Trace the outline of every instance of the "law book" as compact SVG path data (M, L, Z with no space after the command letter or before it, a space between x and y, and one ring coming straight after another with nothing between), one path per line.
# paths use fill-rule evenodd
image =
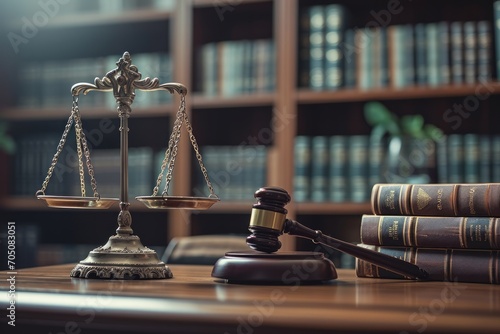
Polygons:
M365 202L370 196L369 190L370 191L368 183L368 158L369 136L365 135L355 135L349 136L348 147L348 185L350 193L350 200L353 202Z
M328 181L329 159L328 136L314 136L311 140L311 200L314 202L325 202L328 198Z
M373 88L374 84L373 75L373 69L374 59L373 54L374 44L374 40L371 29L367 28L355 30L355 44L358 50L356 61L356 73L357 87L361 89L369 89ZM378 30L380 28L375 28L374 30Z
M460 183L464 182L464 142L463 144L464 136L461 134L450 134L447 138L447 172L448 182L453 183Z
M373 59L372 64L372 68L373 88L382 88L387 86L389 82L389 71L387 30L381 27L373 30L371 38L373 39L372 47L371 52Z
M344 32L344 41L342 45L343 62L344 80L344 88L356 88L356 72L357 66L356 57L357 59L356 50L356 33L354 29L346 29Z
M477 79L477 30L476 23L472 21L468 21L464 23L464 61L465 67L464 71L465 79L465 83L475 83Z
M477 24L477 79L479 82L483 81L487 81L491 80L491 40L490 23L487 21L478 21Z
M310 199L310 191L311 187L310 180L311 156L311 138L308 136L301 136L303 135L295 137L294 148L294 196L295 201L302 202Z
M464 135L464 148L463 146L465 160L464 158L464 183L479 183L480 163L483 158L480 154L480 137L476 134L469 133Z
M428 81L427 72L427 50L426 31L426 27L424 23L417 23L414 27L414 41L415 45L414 49L415 53L415 73L416 85L423 86L427 85L427 79Z
M467 282L471 283L500 284L500 250L478 250L468 249L434 248L398 247L384 247L360 244L360 246L410 262L418 266L429 274L428 280L433 281ZM355 272L358 277L373 278L381 278L404 279L404 276L391 272L360 259L356 259Z
M432 248L478 249L500 249L500 218L490 217L445 217L433 216L369 215L362 215L360 231L360 238L362 243L370 245L383 246L398 246Z
M425 63L423 63L421 52L425 51L425 46L422 50L416 49L417 45L416 43L423 44L421 40L417 40L415 28L411 25L397 25L388 27L389 49L389 58L391 73L391 83L393 87L400 88L410 86L415 83L416 72L421 71L425 71ZM419 62L417 66L417 61Z
M324 6L317 5L319 6L313 6L309 8L309 45L310 49L309 62L309 71L310 77L309 79L310 89L315 90L322 90L325 86L325 75L324 71L325 49L325 10Z
M439 42L438 47L438 60L439 80L440 84L449 84L451 80L450 77L450 28L448 22L438 22L437 28L438 30L438 38Z
M500 135L493 135L491 139L491 178L492 182L500 182Z
M431 86L436 86L441 83L440 79L439 62L439 29L437 23L429 23L425 25L426 39L426 44L427 84Z
M457 84L462 84L464 80L464 58L463 51L464 47L463 32L463 26L462 22L455 21L450 24L450 40L451 62L451 79L452 83Z
M329 196L330 201L335 202L345 202L348 198L348 181L346 176L348 169L347 151L348 137L341 135L330 136L329 143Z
M371 205L373 214L382 215L404 215L429 216L500 217L500 183L491 183L455 184L377 184L372 187L371 200Z
M310 71L309 73L310 65L310 26L309 11L305 10L300 12L299 22L298 51L298 62L299 68L297 76L298 82L298 86L304 88L309 88L310 84Z
M343 33L345 22L345 12L343 6L336 4L325 5L325 32L324 41L325 45L324 60L324 71L325 75L324 80L326 89L334 90L343 86L344 79L343 74L343 60L341 47L343 40Z
M493 24L494 30L494 35L493 35L495 47L495 59L496 79L500 78L500 1L495 1L493 5L493 12L494 20Z

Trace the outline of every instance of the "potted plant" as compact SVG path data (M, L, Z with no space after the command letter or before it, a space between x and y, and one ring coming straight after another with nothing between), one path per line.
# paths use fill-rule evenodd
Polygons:
M435 167L435 143L443 137L443 132L437 127L431 124L425 124L423 117L420 115L406 115L399 117L395 114L387 109L384 105L378 102L370 102L365 104L364 109L364 116L368 124L372 126L371 141L383 141L387 140L384 163L382 167L382 181L393 183L427 183L431 181L429 173L431 168Z

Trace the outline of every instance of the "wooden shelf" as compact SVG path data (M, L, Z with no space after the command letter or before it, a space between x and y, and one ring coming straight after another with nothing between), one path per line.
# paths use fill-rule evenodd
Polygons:
M194 7L212 7L217 6L217 3L212 0L193 0L192 3ZM231 2L225 3L221 3L220 6L232 6L229 8L233 8L235 6L242 4L254 3L263 2L268 2L272 0L238 0L236 3L235 1L233 6Z
M55 29L58 28L81 27L92 26L118 24L131 24L141 22L148 22L153 21L166 20L172 17L172 13L169 11L158 9L139 9L135 10L126 10L113 13L89 12L85 12L77 14L69 14L57 15L50 19L46 27ZM9 27L14 29L18 29L20 24L18 19L18 21L8 23Z
M386 88L364 90L356 89L342 89L335 91L313 91L306 89L299 89L297 92L297 102L310 104L321 103L350 102L359 102L373 100L396 100L415 99L438 98L462 96L483 96L489 94L500 94L500 82L491 82L466 85L447 85L432 87L411 87L398 89L390 87Z
M71 113L71 104L66 107L57 107L51 108L45 107L37 109L38 108L12 108L2 111L1 115L2 119L11 120L42 120L67 118ZM175 115L176 109L178 109L171 104L166 105L134 108L132 104L132 115L135 117L153 117L171 115ZM81 112L83 118L98 118L116 116L116 109L96 107L88 108L82 107Z
M198 94L193 95L192 100L192 104L193 108L228 108L232 107L259 106L270 106L274 104L275 98L275 93L261 93L257 94L240 95L232 97L216 96L211 97Z
M303 203L295 203L295 209L297 214L318 215L356 215L367 214L371 213L371 203L354 203L350 202L340 203L332 203L328 202L320 203L305 202Z

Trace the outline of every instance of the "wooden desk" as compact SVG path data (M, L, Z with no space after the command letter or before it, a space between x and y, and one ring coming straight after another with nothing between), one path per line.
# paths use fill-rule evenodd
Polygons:
M210 275L211 266L170 266L174 274L174 279L137 281L89 280L68 277L73 264L17 270L15 283L16 295L15 328L23 333L201 333L239 334L268 333L331 333L335 332L424 333L500 333L500 285L491 285L436 282L422 282L357 278L352 270L338 270L339 278L329 284L316 286L295 285L273 286L228 284L214 280ZM6 308L9 300L8 296L7 271L1 273L0 292L2 333L11 333L12 326L7 325Z

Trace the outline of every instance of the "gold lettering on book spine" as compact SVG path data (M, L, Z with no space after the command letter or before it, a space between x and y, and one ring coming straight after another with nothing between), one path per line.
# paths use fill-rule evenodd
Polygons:
M428 205L432 198L421 188L419 188L417 192L417 206L418 210L422 210L423 209Z
M385 203L386 207L392 210L395 210L395 192L394 190L390 190L387 195L385 199Z
M469 199L468 204L469 208L469 212L471 215L475 215L476 213L476 211L474 205L474 198L476 189L475 187L471 187L469 190Z

